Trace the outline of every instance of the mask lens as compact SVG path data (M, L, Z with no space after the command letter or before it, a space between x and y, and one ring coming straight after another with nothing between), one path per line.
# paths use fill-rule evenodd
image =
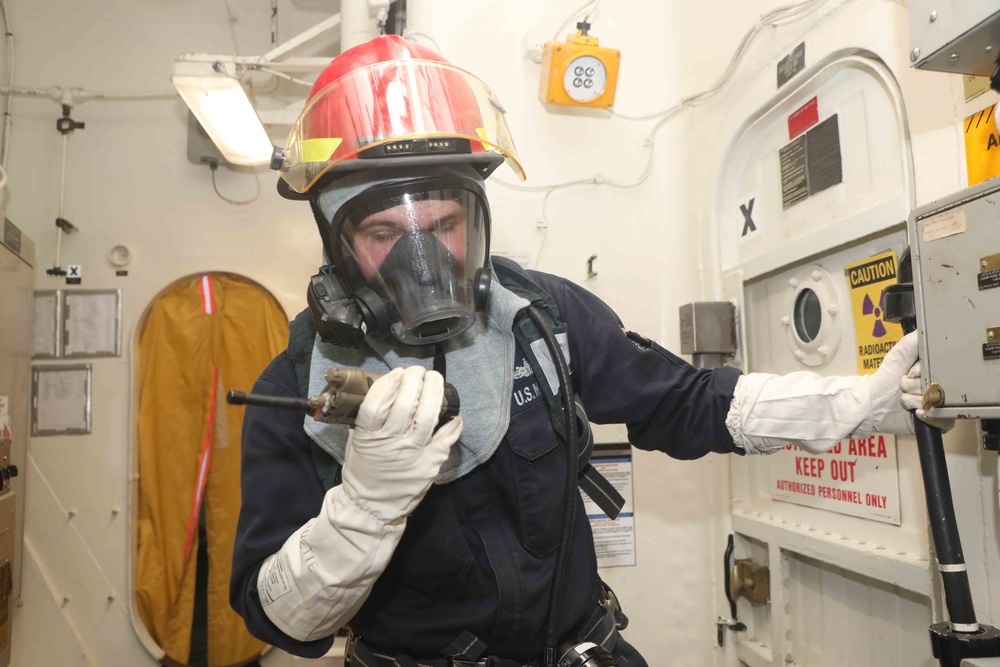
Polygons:
M453 336L472 325L475 315L473 286L476 272L486 264L486 212L480 198L473 192L458 187L410 193L406 192L358 203L346 216L333 243L346 283L353 290L368 286L386 301L393 316L392 332L402 341L409 344L427 344Z

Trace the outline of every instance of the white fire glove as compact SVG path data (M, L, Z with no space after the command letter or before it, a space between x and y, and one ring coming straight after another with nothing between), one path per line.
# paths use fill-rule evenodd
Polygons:
M441 412L444 381L440 373L414 366L402 371L397 368L374 384L360 407L352 437L348 441L343 472L343 485L349 497L364 510L386 523L398 521L409 515L424 496L460 435L462 426L459 416L434 433Z
M443 378L439 373L418 367L395 369L375 382L362 403L346 450L342 484L327 491L320 514L290 536L278 552L269 557L260 568L257 585L262 606L269 619L286 634L300 641L311 641L329 636L352 618L387 565L403 533L406 519L426 493L462 431L461 417L457 417L434 433L443 400Z
M885 357L875 374L865 376L825 377L809 372L796 372L784 375L749 373L738 380L726 424L736 443L749 454L770 453L792 443L814 453L823 453L845 438L863 438L875 433L913 434L912 418L902 405L901 380L917 360L917 337L915 333L904 336Z
M922 394L921 363L919 359L900 380L900 388L903 392L901 400L904 407L908 410L913 411L921 420L946 432L955 426L955 419L947 418L928 418L922 408Z

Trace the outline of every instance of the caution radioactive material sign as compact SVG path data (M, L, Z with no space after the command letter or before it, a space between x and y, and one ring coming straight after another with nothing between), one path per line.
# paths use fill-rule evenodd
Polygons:
M844 267L849 284L856 335L859 374L864 375L874 372L880 365L884 357L901 338L903 334L901 326L884 320L885 288L897 282L897 259L892 250Z
M997 126L995 114L995 104L971 115L965 119L965 144L968 179L970 186L1000 175L1000 133Z

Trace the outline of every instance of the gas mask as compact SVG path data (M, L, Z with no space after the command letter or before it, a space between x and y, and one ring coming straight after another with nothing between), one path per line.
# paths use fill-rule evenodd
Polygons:
M312 280L308 299L319 334L331 342L352 346L360 345L366 335L381 339L390 335L406 345L429 345L461 334L474 324L477 312L485 311L492 273L488 266L489 216L481 183L476 179L457 175L446 178L421 178L371 187L340 205L330 222L325 245L331 265Z

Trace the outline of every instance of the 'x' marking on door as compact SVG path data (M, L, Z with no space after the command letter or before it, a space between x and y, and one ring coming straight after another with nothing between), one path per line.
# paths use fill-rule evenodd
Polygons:
M751 198L747 205L740 205L741 212L743 213L744 219L744 224L741 237L756 231L756 227L752 219L752 214L755 198Z

